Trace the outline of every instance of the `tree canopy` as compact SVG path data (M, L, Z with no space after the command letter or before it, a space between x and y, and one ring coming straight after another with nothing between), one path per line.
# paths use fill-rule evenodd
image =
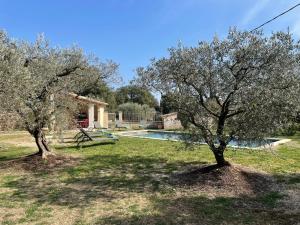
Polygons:
M42 128L48 125L52 117L56 114L58 118L66 114L60 112L72 108L71 100L66 100L67 96L66 93L71 92L79 93L92 85L95 81L104 82L112 78L116 73L117 65L111 61L103 62L92 56L88 56L83 53L83 50L77 47L65 48L51 47L42 35L33 43L22 41L12 41L5 32L0 31L0 98L2 110L4 110L17 113L21 117L26 129L35 139L41 155L46 155L50 150L45 140Z
M93 83L85 88L78 92L78 94L82 96L86 96L98 99L103 101L109 104L107 108L108 110L113 112L117 110L117 104L115 95L115 91L105 82L102 79L98 78L98 80Z
M136 103L141 105L145 104L150 106L151 107L156 107L159 105L158 104L154 96L146 89L142 89L138 86L134 85L129 85L120 88L116 90L116 100L118 105L129 102Z
M118 110L123 112L123 118L126 120L151 120L155 116L156 110L153 108L152 108L145 104L143 105L141 105L137 103L128 102L118 106Z
M162 94L160 101L160 109L162 114L166 114L176 111L176 107L175 107L171 104L173 104L173 98L172 94L168 93L167 93L163 95Z
M251 32L242 32L232 28L225 39L221 40L216 36L211 42L200 41L196 47L188 47L180 46L169 49L169 56L159 59L153 59L148 67L137 69L138 77L137 82L160 92L172 94L172 104L184 119L194 141L204 140L209 146L215 156L217 162L219 166L227 164L223 154L229 142L235 138L244 139L263 138L271 134L286 123L290 118L294 117L299 107L299 75L299 42L294 41L290 33L277 32L265 37L261 31Z

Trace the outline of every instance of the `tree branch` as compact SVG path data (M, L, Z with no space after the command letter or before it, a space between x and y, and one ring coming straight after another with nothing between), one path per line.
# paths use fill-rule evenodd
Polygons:
M81 68L80 66L75 66L71 68L68 68L64 69L61 73L54 75L56 76L52 78L54 79L52 79L45 85L40 93L37 98L40 99L44 99L46 94L48 90L48 87L52 86L54 83L58 82L59 78L67 76L73 73L78 69L82 69Z
M227 115L226 118L229 118L239 114L245 112L245 110L239 110L235 112Z
M203 94L201 90L198 88L192 83L186 81L186 79L184 79L184 82L188 85L192 86L197 92L198 93L201 106L210 114L216 117L219 117L219 115L213 112L206 106L203 98Z
M56 77L62 77L67 76L74 72L78 69L83 69L79 66L75 66L71 68L68 68L64 69L61 73L56 74Z

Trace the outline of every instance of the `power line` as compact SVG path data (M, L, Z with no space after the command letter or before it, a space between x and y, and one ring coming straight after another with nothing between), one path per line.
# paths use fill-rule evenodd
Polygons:
M285 11L281 13L273 18L269 20L257 27L251 30L250 32L252 32L262 27L278 18L294 9L299 6L300 6L300 3L297 4Z

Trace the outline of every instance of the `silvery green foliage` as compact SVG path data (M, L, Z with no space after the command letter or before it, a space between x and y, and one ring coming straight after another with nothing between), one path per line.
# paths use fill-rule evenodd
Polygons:
M223 151L228 143L233 137L246 138L262 138L271 134L286 123L290 118L294 116L299 106L299 43L295 43L290 34L279 32L273 34L269 37L264 36L261 32L241 32L231 28L227 37L223 41L216 37L210 42L201 42L195 47L185 47L181 46L169 49L169 56L161 59L153 59L150 65L146 68L139 68L137 82L148 86L164 94L172 93L174 105L180 114L183 121L193 133L195 140L202 136L214 152Z
M92 56L86 56L80 48L76 47L66 48L50 47L48 43L43 36L39 36L34 43L30 43L23 41L14 41L9 38L5 32L0 31L0 91L1 111L16 112L21 116L24 122L26 129L33 135L47 125L50 119L55 113L59 113L60 118L62 114L60 110L71 109L71 99L66 99L65 93L72 92L77 92L96 81L100 81L105 82L115 76L118 66L114 63L110 61L104 63Z
M141 120L153 120L156 114L156 110L148 105L146 104L141 105L141 104L130 102L126 102L128 103L124 103L118 106L118 111L121 111L123 114L123 119L126 120L138 121Z

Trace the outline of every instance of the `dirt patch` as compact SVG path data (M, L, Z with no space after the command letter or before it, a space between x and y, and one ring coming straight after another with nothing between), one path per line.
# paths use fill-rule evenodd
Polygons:
M63 168L70 167L78 165L81 161L81 158L69 157L71 156L55 155L55 154L47 156L47 159L43 159L40 155L34 154L35 155L30 155L19 159L8 161L0 165L0 169L5 169L9 168L20 169L28 171L36 172L47 171L55 171L59 170Z
M200 189L201 191L218 193L219 192L226 193L230 195L241 195L254 196L262 194L268 192L277 190L278 186L274 178L270 175L237 165L233 165L221 167L218 167L214 165L210 165L195 169L195 168L182 173L178 173L171 176L170 181L173 184L180 187L195 189Z

